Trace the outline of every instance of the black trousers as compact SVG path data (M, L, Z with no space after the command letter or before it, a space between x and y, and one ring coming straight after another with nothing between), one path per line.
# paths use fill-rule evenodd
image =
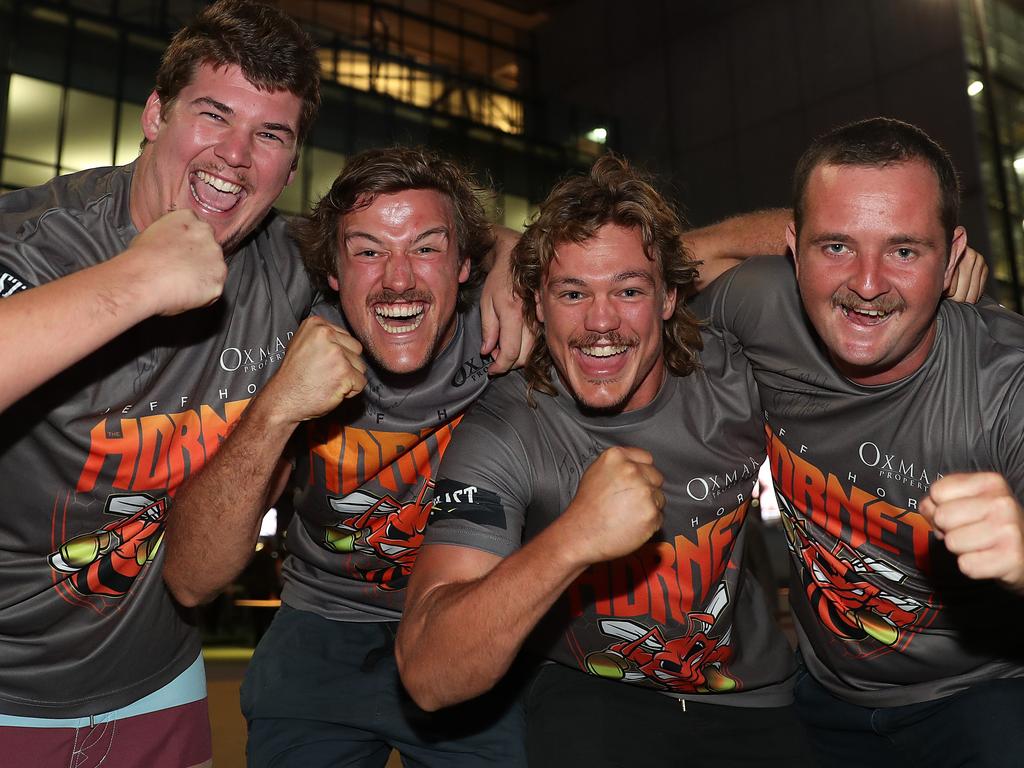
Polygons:
M805 669L801 669L796 687L797 709L808 730L814 748L822 765L838 768L875 768L879 766L927 766L933 768L972 766L987 768L1020 768L1024 763L1024 679L1007 679L981 682L958 694L933 701L896 707L873 708L848 703L832 695Z
M814 765L807 738L792 706L776 708L739 707L690 701L684 703L650 689L600 678L556 664L549 664L539 670L527 693L527 752L530 768L576 766L622 768L665 766L728 768L732 766L794 768Z

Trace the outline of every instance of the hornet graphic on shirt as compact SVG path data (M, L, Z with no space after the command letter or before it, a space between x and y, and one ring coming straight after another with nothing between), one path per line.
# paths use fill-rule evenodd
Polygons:
M325 529L323 545L328 549L340 553L361 553L373 556L389 564L380 568L358 569L363 578L384 590L394 590L404 587L423 539L428 519L427 509L435 486L431 480L425 480L414 502L403 503L388 495L381 497L360 489L343 497L328 497L332 509L347 516L343 520Z

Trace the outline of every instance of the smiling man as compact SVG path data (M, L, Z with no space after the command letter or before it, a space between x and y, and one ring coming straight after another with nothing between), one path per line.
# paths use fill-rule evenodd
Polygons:
M513 253L513 276L528 321L538 332L538 343L526 370L493 383L459 427L441 465L427 540L414 570L397 649L402 678L416 702L439 710L478 695L500 681L522 648L544 661L526 692L527 746L529 765L805 765L808 748L791 706L792 656L757 581L743 565L746 515L763 448L756 392L743 356L719 334L704 333L679 298L697 279L697 269L680 243L680 220L662 197L621 160L605 156L586 174L556 185Z
M0 745L6 758L22 765L143 765L173 768L208 763L212 755L199 639L161 580L163 531L175 487L212 455L252 395L262 389L311 301L313 290L271 205L290 179L299 148L319 105L318 66L314 44L286 15L266 6L227 0L209 7L168 46L142 117L145 145L137 161L125 167L89 170L0 197L0 270L18 290L0 302L7 373L0 391L0 480L10 496L0 523L0 658ZM265 365L241 365L241 356L252 350L271 350ZM38 386L69 364L63 375Z
M218 455L179 492L168 534L165 580L182 602L191 605L213 597L238 574L252 555L261 517L292 472L296 514L288 530L282 606L255 653L242 689L242 707L249 723L248 753L250 765L385 765L392 747L417 766L524 765L520 709L502 691L452 712L431 715L417 708L400 687L393 652L394 635L403 609L406 584L422 540L438 462L466 408L485 388L490 359L482 356L479 311L473 294L493 239L471 178L454 163L424 150L397 148L367 151L352 158L309 217L294 228L308 267L324 287L338 291L338 300L320 305L294 337L280 370L255 399Z
M1000 308L940 301L965 248L965 232L957 223L960 188L949 156L918 128L878 117L838 129L814 142L798 164L795 177L795 219L787 231L797 273L783 259L753 259L718 281L700 298L713 324L738 337L753 365L765 414L769 458L794 565L795 583L790 591L806 670L797 682L796 701L824 765L844 766L896 764L1014 766L1024 752L1024 660L1019 640L1024 609L1024 391L1024 320Z

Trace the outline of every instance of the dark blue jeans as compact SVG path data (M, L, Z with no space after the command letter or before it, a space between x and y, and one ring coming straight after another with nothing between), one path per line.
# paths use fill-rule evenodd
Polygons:
M331 621L313 613L282 606L253 656L242 687L241 703L250 730L247 751L249 766L294 766L304 768L335 766L384 767L392 748L399 750L405 766L458 768L487 765L525 767L523 711L514 691L501 687L478 699L435 713L427 713L415 705L401 686L392 649L397 622L360 623Z
M927 766L933 768L968 766L983 766L987 768L1020 768L1024 763L1024 679L995 680L977 684L958 694L933 701L896 707L872 708L850 704L832 695L805 668L801 668L795 690L797 710L807 729L821 765L839 768L875 768L879 766Z

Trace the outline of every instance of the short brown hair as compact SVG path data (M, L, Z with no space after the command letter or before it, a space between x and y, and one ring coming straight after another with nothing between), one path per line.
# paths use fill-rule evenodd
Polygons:
M878 168L918 160L927 164L935 173L939 186L939 216L947 236L951 239L959 219L960 189L958 177L951 159L946 151L920 128L905 122L885 117L875 117L839 127L815 139L798 161L794 174L794 226L798 234L804 216L806 189L810 176L818 166L827 165L865 166Z
M697 279L697 264L682 244L683 224L677 211L652 185L648 179L621 158L606 154L596 161L587 174L571 176L555 186L513 250L512 265L513 289L522 301L525 320L537 336L537 341L524 371L530 389L554 395L550 371L553 362L537 316L536 298L559 245L566 243L582 244L594 237L601 228L609 224L639 231L646 256L659 266L666 291L677 289L676 309L663 328L664 358L669 371L681 377L700 367L698 353L702 346L698 322L683 300Z
M237 65L248 81L261 91L288 91L302 99L297 141L300 145L310 132L320 106L319 63L313 41L290 16L273 7L248 0L218 0L198 14L193 22L178 31L164 53L156 77L155 90L161 101L161 115L165 117L181 90L192 82L197 67L207 64L217 67Z
M407 190L433 190L444 196L450 202L460 259L469 259L470 277L459 289L459 308L465 308L469 294L479 285L483 276L483 261L494 245L494 238L480 198L484 191L467 171L454 161L426 149L397 147L367 150L352 157L326 194L316 203L308 217L293 220L289 229L299 245L308 272L321 290L329 290L327 277L337 276L337 260L339 252L338 231L341 217L372 204L378 195L398 193Z

